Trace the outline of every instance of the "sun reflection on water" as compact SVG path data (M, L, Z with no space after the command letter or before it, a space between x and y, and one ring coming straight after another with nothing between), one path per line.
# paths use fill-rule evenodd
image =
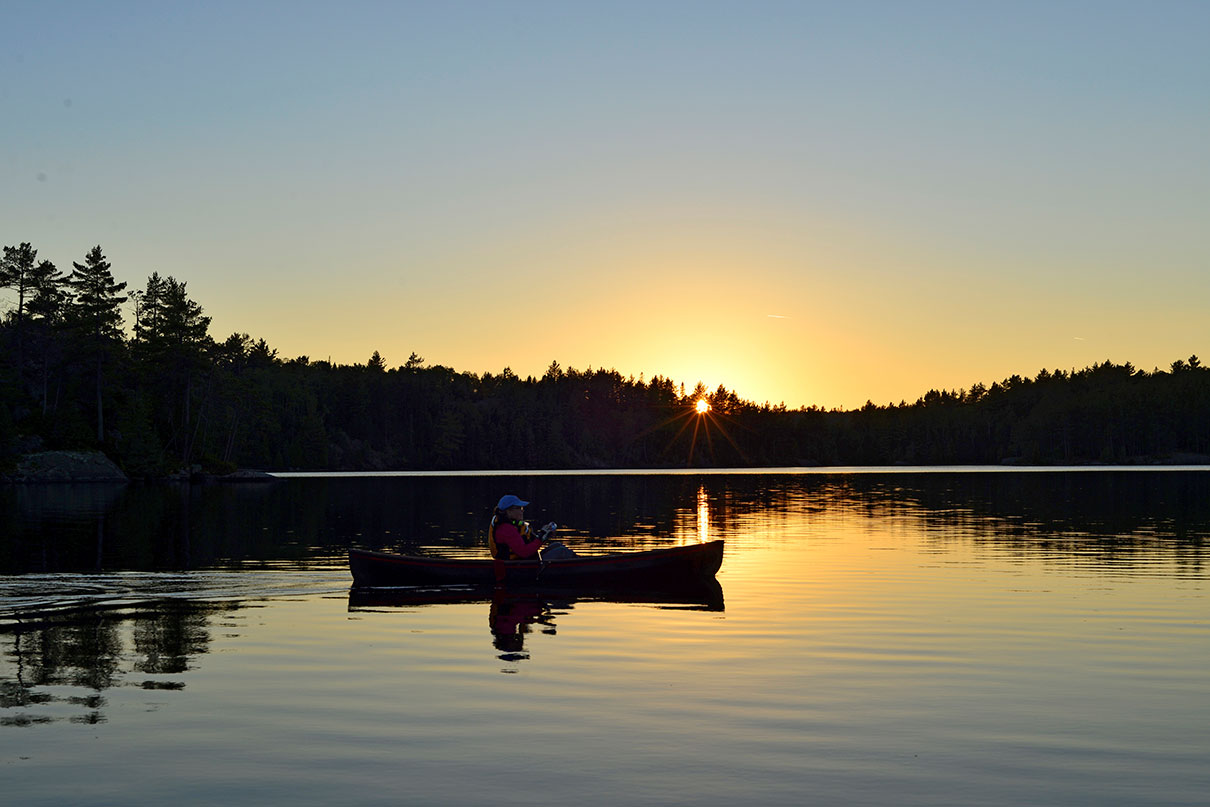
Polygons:
M704 485L699 487L697 495L697 534L699 543L705 543L709 541L709 508L708 497Z

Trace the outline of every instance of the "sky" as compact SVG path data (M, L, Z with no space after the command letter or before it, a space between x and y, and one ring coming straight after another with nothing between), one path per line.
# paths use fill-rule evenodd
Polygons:
M913 401L925 393L1110 360L1150 370L1210 348L1210 2L926 2L357 2L72 2L5 0L0 70L0 242L26 242L65 270L100 243L118 279L140 289L152 272L177 278L210 317L213 338L241 332L266 340L282 356L364 363L375 350L394 368L411 355L461 371L541 375L551 363L730 389L751 402L832 408Z

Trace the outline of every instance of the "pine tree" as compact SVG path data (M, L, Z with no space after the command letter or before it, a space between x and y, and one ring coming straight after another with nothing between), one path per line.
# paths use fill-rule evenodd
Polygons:
M72 323L80 334L86 352L95 362L97 433L98 442L104 442L103 373L104 360L115 343L120 343L122 319L120 307L128 298L120 294L126 287L126 282L116 283L110 270L110 266L98 244L86 255L84 264L72 262L74 269L66 282L74 294L69 310Z
M31 275L29 300L26 304L30 340L37 357L39 395L44 416L50 409L50 383L52 367L58 364L65 351L65 341L62 327L70 297L66 283L66 276L51 261L41 261L35 267Z
M16 326L16 376L20 381L24 368L23 342L24 338L24 320L26 309L26 298L30 290L30 285L35 266L37 253L27 241L16 247L4 246L3 257L0 261L0 288L13 288L17 293L18 302L15 314Z
M142 291L134 291L131 296L135 301L134 341L136 346L142 348L155 339L161 328L165 287L165 281L154 271L148 278L146 288Z
M193 410L194 382L197 374L207 367L206 354L213 345L208 333L211 318L204 315L202 307L188 296L186 283L169 276L163 277L154 272L148 279L145 289L138 293L134 343L135 353L146 371L161 381L168 398L167 410L175 423L169 443L176 443L182 461L188 462L193 452L195 427ZM171 401L180 400L180 407Z

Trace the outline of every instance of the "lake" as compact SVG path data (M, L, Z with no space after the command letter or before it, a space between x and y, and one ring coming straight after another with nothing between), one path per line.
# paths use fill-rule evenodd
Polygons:
M663 473L292 476L273 483L232 485L10 486L0 488L0 772L6 803L25 805L535 805L1202 805L1210 791L1210 469L831 469ZM345 551L350 547L477 557L493 502L508 491L528 499L530 521L561 523L560 539L583 554L726 540L718 597L619 601L440 591L351 593Z

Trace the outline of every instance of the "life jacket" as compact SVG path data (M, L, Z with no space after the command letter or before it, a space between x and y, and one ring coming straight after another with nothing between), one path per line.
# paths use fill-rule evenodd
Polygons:
M518 558L507 545L498 545L495 540L495 532L498 526L505 524L510 524L517 528L523 540L528 543L531 535L529 521L509 521L498 514L492 517L488 532L488 542L490 554L494 560L513 560Z

